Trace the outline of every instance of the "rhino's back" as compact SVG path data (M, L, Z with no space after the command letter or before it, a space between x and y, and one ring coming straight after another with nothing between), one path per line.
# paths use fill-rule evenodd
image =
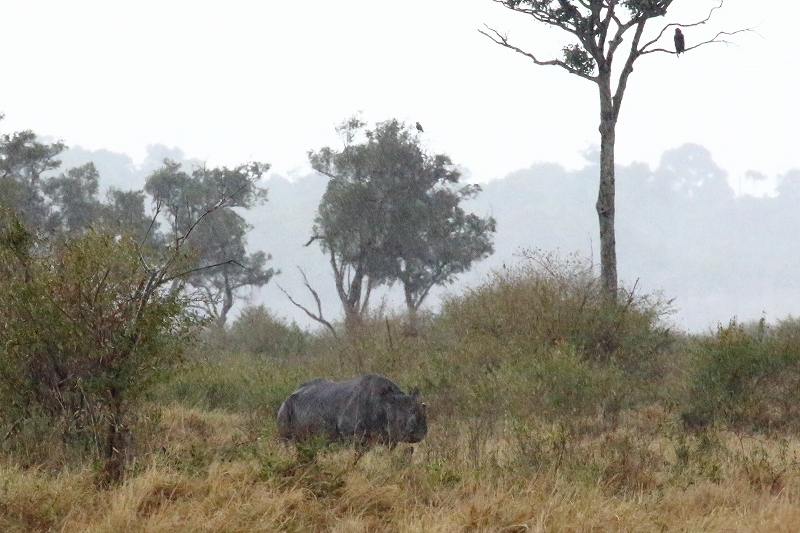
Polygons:
M283 404L278 413L278 426L281 437L285 439L300 440L316 435L323 435L332 440L339 440L343 438L369 435L383 431L386 425L385 407L380 399L388 393L401 392L398 386L385 377L373 374L368 374L343 382L335 382L328 379L320 378L301 384Z

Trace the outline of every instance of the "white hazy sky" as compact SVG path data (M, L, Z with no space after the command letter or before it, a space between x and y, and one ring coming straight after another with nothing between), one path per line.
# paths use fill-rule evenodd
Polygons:
M163 143L214 165L233 165L253 159L271 163L283 175L307 171L306 151L338 143L333 126L360 109L369 122L393 118L424 124L427 148L450 154L454 162L469 169L473 181L486 181L541 161L559 162L572 169L582 164L581 152L599 143L597 86L554 67L536 67L530 60L496 45L477 32L485 22L533 51L553 55L570 40L488 0L407 0L383 3L372 0L243 1L165 0L151 1L29 0L0 6L0 110L6 114L0 132L30 129L90 149L107 148L141 160L148 144ZM735 36L736 46L710 45L682 56L651 54L640 59L628 85L617 135L617 162L645 161L655 166L663 151L691 141L706 146L734 184L751 168L772 178L800 165L800 111L796 43L800 3L786 0L728 0L705 27L686 29L687 45L720 31L756 26L758 33ZM655 25L701 19L715 0L675 0L668 18L655 20ZM664 42L671 48L671 31Z

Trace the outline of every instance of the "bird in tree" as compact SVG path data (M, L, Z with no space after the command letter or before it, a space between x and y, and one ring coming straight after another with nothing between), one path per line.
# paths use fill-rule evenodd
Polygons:
M416 129L420 132L424 132L423 128L419 122L417 120L416 125Z
M620 114L621 105L635 62L644 55L657 52L676 53L657 44L667 29L675 26L690 27L702 25L710 20L715 11L722 8L723 0L710 8L706 17L691 23L667 23L652 39L643 37L646 29L658 24L657 19L665 16L674 0L491 0L507 9L530 17L535 21L563 31L568 40L562 50L562 55L548 58L525 50L510 41L508 35L488 26L480 32L497 44L521 54L540 66L557 66L598 86L600 110L600 158L598 198L595 206L598 216L600 239L600 276L604 293L614 302L618 290L615 225L615 156L616 128ZM747 28L728 32L722 30L709 40L693 44L692 48L713 43L728 42L724 37L754 30ZM684 51L682 36L678 30L675 40L678 54Z
M685 51L685 41L684 36L680 28L676 28L674 36L675 49L678 56Z

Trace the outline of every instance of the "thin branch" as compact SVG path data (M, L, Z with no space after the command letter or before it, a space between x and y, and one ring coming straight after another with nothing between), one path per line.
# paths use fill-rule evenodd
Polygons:
M94 307L101 291L104 287L110 273L111 273L111 269L107 268L104 273L102 278L98 284L96 288L92 297L91 305Z
M712 7L709 12L705 19L694 23L686 24L676 23L672 23L667 25L661 30L656 38L649 42L644 45L640 51L642 52L649 46L655 43L662 37L664 32L669 28L673 26L682 28L695 26L702 25L709 21L712 16L714 11L721 8L723 4L724 0L720 0L719 5Z
M645 22L636 22L636 19L633 19L624 24L615 18L618 27L613 39L609 43L609 47L606 56L602 56L602 49L601 52L601 58L596 60L599 66L600 59L605 62L606 67L610 67L613 62L614 55L618 47L623 41L623 36L633 25L638 24L637 30L633 46L637 44L641 34ZM630 63L632 54L629 54L628 60Z
M139 244L140 247L143 246L151 232L154 228L157 218L161 210L161 201L156 199L155 211L151 220L148 228Z
M722 31L717 33L711 40L704 41L690 47L685 48L684 53L697 48L704 45L714 43L731 44L736 45L736 43L723 39L718 39L719 36L725 35L732 36L740 33L755 32L755 28L743 28L745 29L736 30L732 32L726 32ZM676 54L676 51L662 48L657 48L646 50L643 49L639 51L639 55L643 55L656 52L663 52L671 54ZM673 26L677 26L677 24L670 24ZM685 25L680 27L686 27Z
M8 431L3 438L3 442L9 439L14 433L16 433L19 428L21 424L21 421L19 419L15 421L14 422L11 427Z
M507 35L503 35L487 25L484 24L488 30L492 32L494 36L480 29L478 31L489 38L495 43L515 51L531 59L536 65L551 66L559 66L570 73L595 82L596 82L598 77L583 73L569 66L563 61L556 59L545 61L540 60L530 53L510 44L508 41Z
M663 36L665 31L671 27L682 28L696 27L707 23L713 15L715 10L722 9L725 0L719 0L719 4L711 8L707 16L702 20L692 23L672 23L665 25L654 39L644 44L638 52L641 55L656 52L664 52L674 54L678 52L662 48L657 48L648 50L648 47L659 41ZM750 32L755 32L754 28L746 28L730 32L719 32L711 39L700 43L685 49L684 52L694 49L706 44L717 43L734 44L729 41L717 39L723 35L731 36L739 33Z
M305 312L308 316L314 320L324 324L333 331L332 326L319 316L314 314L307 308L293 299L291 295L279 284L277 284L278 288L284 293L291 303Z
M598 46L601 50L605 47L605 43L612 18L617 22L618 27L623 26L615 16L615 12L614 10L617 0L612 0L607 7L606 15L603 22L599 24L600 30L600 34L598 40ZM597 13L598 21L599 19L599 9Z
M325 326L332 334L335 338L339 338L334 328L331 323L324 319L322 315L321 300L318 294L311 286L304 271L298 266L298 268L303 276L304 284L306 287L312 294L316 303L318 314L315 314L307 308L293 299L291 295L278 284L278 288L284 293L291 303L305 312L309 317Z
M437 280L431 283L427 284L427 286L419 296L413 306L415 310L418 309L426 298L432 288L437 284L439 280ZM433 278L436 279L436 277Z
M138 342L138 325L142 318L151 296L158 288L181 277L193 272L210 268L228 263L236 263L233 260L192 270L173 276L167 276L169 268L179 255L180 249L186 241L191 233L203 218L222 207L232 198L253 183L247 179L247 183L229 195L224 195L214 204L208 208L197 220L193 222L185 233L181 235L177 232L178 222L178 210L175 209L175 231L174 251L172 255L164 264L157 268L148 266L141 251L141 247L137 247L136 251L143 268L147 274L147 280L143 289L138 289L135 297L139 304L133 321L132 334L134 345ZM157 202L157 210L151 222L152 229L161 204Z
M529 15L539 22L558 27L577 36L578 34L576 29L566 24L560 20L544 15L540 9L536 8L527 9L519 6L510 5L506 0L491 0L512 11Z
M148 265L139 247L137 247L136 250L137 255L143 269L149 276L156 272L156 269Z
M633 65L635 61L640 55L637 47L645 26L646 20L642 20L638 24L631 44L631 48L628 57L620 75L615 93L612 99L613 105L613 109L615 121L619 115L621 104L627 84L628 77L633 72Z
M324 236L317 235L313 235L309 240L309 241L302 246L306 247L310 246L315 240L325 240Z
M232 259L218 263L195 268L191 269L164 279L162 283L168 283L176 279L190 275L200 271L211 269L213 268L230 264L233 264L245 269L246 267L237 261Z
M206 216L223 207L235 196L253 183L248 179L241 187L229 195L222 195L220 199L213 205L206 209L206 211L192 223L188 229L179 239L180 243L185 242L188 237L197 226Z

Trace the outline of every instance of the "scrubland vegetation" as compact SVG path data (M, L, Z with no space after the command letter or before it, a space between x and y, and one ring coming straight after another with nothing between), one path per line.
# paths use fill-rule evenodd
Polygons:
M796 383L800 374L800 323L790 318L776 325L729 323L714 334L691 336L669 329L669 303L655 295L624 294L613 307L605 303L597 280L584 260L527 253L517 266L499 271L483 285L449 299L438 315L372 317L339 341L327 333L307 333L285 323L262 307L248 308L229 329L208 328L177 370L155 385L132 418L133 450L122 481L103 483L102 466L86 442L65 441L63 428L34 419L3 422L0 500L0 528L4 531L116 532L121 531L442 531L793 531L800 522L800 473ZM299 462L293 449L276 440L274 414L282 401L300 381L319 376L348 377L369 371L386 374L404 387L418 386L429 406L429 434L422 443L390 450L379 446L354 465L352 448L325 447L313 463Z

